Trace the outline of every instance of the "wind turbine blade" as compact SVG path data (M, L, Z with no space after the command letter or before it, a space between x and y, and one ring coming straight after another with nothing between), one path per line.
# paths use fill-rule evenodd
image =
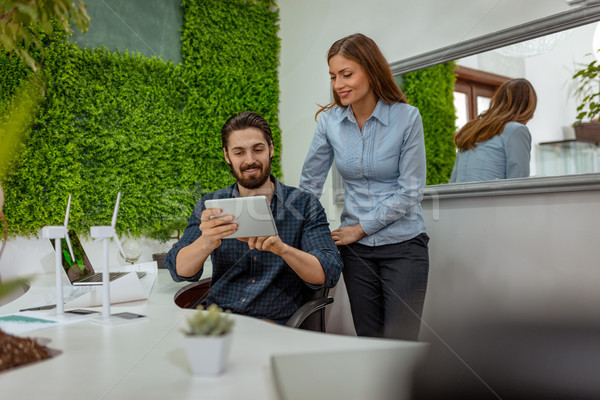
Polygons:
M121 192L118 192L114 210L112 220L111 225L114 229L116 226L117 218L118 214L119 204L120 204Z
M64 224L65 228L69 227L68 226L69 218L71 203L71 194L70 196L69 194L67 207L65 215Z
M121 243L117 234L115 233L113 236L113 238L117 244L118 247L121 254L124 259L125 257L125 253L123 248L122 247Z
M76 262L73 250L72 244L69 237L68 231L68 229L65 238L67 245L71 258L72 262L74 263Z

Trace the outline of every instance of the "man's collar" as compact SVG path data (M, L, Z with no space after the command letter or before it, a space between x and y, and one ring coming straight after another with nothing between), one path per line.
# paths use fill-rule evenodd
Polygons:
M272 175L271 174L271 179L274 184L274 191L273 195L279 203L283 204L284 200L284 198L283 185Z
M232 197L239 197L238 183L237 182L232 185L232 191L231 193Z

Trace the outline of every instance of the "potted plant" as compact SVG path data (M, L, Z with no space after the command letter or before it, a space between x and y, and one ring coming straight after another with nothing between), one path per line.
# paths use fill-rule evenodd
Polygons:
M149 232L148 237L157 240L161 243L165 243L172 239L179 240L182 232L184 231L187 226L187 218L183 217L173 219L173 220L161 228ZM167 253L165 252L152 254L153 260L157 262L157 268L166 268L164 263Z
M232 335L231 330L234 323L233 319L229 315L230 311L223 312L223 310L215 304L211 304L205 311L201 305L191 316L186 319L187 327L182 331L185 333L184 342L188 358L193 374L197 375L210 374L219 374L224 370L227 362L232 339Z
M578 113L574 124L576 139L584 141L600 143L600 122L597 121L600 114L600 63L596 60L594 60L575 73L572 78L577 81L577 86L575 92L576 96L581 99L581 103L577 108Z
M43 96L45 92L38 75L41 66L33 53L37 51L44 53L44 44L32 34L31 25L47 34L51 34L60 25L69 32L73 19L75 24L83 33L87 31L90 19L83 2L61 1L51 2L38 1L16 2L7 9L2 9L2 23L11 35L2 35L1 46L3 51L13 52L31 68L34 74L32 80L17 90L13 105L0 114L0 187L0 231L2 236L0 248L0 259L8 238L7 223L3 212L4 196L2 182L11 162L16 155L24 133L31 122L34 109ZM0 346L2 358L0 365L0 372L5 370L51 357L49 352L35 340L7 334L0 330ZM28 286L28 281L20 278L3 281L0 275L0 305L9 300L11 296Z

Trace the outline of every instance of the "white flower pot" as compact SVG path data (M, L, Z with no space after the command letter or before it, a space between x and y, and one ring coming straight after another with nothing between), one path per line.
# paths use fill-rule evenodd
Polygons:
M194 375L213 375L221 373L225 368L227 363L232 340L232 332L219 336L197 336L185 335L184 341L189 362Z

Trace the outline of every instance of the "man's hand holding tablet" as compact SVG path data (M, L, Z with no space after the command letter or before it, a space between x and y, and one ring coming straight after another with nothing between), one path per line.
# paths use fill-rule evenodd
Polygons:
M205 205L206 209L202 214L200 229L204 235L208 235L207 239L214 238L215 240L237 238L248 243L251 249L256 248L260 250L277 251L283 244L277 235L277 229L266 196L252 196L250 197L242 197L206 200ZM271 236L272 240L268 240Z
M210 249L212 251L221 245L221 239L236 232L237 228L237 223L233 222L234 216L232 215L222 215L220 209L214 209L206 209L202 212L201 221L199 228L202 233L202 238L205 243Z

